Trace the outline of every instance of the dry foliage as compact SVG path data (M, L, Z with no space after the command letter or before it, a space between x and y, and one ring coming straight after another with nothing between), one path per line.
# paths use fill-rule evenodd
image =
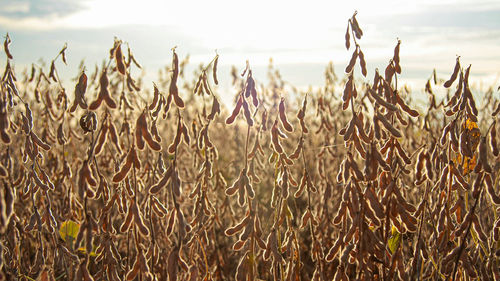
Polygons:
M162 71L151 95L145 89L141 78L132 77L132 68L141 68L127 44L115 39L108 61L91 74L82 65L75 80L74 94L68 95L58 76L59 59L66 63L65 46L51 62L48 74L45 66L32 65L31 73L16 75L13 66L15 54L9 51L10 37L5 38L6 69L0 82L0 267L2 280L370 280L500 280L499 260L500 220L497 211L500 203L498 170L500 166L497 135L500 104L496 90L487 91L479 109L469 86L470 66L463 68L458 57L451 78L445 82L434 73L425 86L429 102L422 113L412 108L412 93L397 83L402 71L399 54L401 42L397 40L393 55L383 73L376 72L372 83L362 83L355 76L357 63L363 76L367 74L365 58L359 43L364 34L354 14L348 21L345 37L346 49L354 50L344 79L338 79L330 63L324 87L306 94L289 87L271 65L268 85L257 84L248 61L242 75L233 70L233 85L238 88L233 109L225 110L216 94L218 53L211 62L197 70L195 81L186 81L183 72L187 60L181 61L173 47L171 66ZM432 87L450 88L445 98L434 94Z

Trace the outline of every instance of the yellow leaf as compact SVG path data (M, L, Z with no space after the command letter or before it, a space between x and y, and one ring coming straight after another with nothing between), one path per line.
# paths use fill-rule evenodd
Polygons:
M472 171L475 167L477 163L477 156L475 152L479 143L481 134L479 129L477 123L468 118L462 123L461 129L461 133L467 133L467 138L470 142L469 147L474 154L472 158L467 157L462 155L458 152L454 160L455 165L463 169L463 174L466 175Z
M464 129L473 130L474 128L478 128L478 127L477 123L468 118L467 118L464 123L462 127Z
M92 257L96 256L96 255L95 251L97 247L94 244L93 247L91 254L90 252L90 256ZM78 250L80 253L85 254L86 254L86 250L85 247L79 247Z
M391 235L391 236L388 240L388 246L392 254L394 254L400 243L401 239L401 234L394 225L392 228Z
M61 226L59 232L61 237L65 242L69 236L70 240L75 240L78 234L80 226L79 224L71 220L66 220Z

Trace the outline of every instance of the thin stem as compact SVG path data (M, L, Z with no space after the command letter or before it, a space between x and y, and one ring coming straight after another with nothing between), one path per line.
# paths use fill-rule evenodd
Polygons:
M455 281L456 277L456 273L458 268L458 264L460 260L461 255L465 247L466 242L467 240L467 236L469 235L472 224L472 219L471 219L468 226L465 234L461 242L460 247L458 251L452 275L453 277L452 281ZM481 198L482 192L480 189L480 193L471 210L471 215L473 215L477 205Z
M248 125L246 126L248 127L247 130L246 140L245 149L245 171L247 170L248 166L248 152L249 142L250 128L252 128Z

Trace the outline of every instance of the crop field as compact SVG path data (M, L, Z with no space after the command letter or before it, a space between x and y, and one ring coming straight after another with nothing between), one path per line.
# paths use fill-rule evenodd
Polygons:
M500 280L500 161L497 133L500 129L500 89L497 84L482 93L468 84L472 66L463 64L459 56L449 62L449 75L440 78L434 70L425 86L425 106L416 107L416 94L401 82L400 48L405 47L401 41L386 42L395 49L387 58L387 65L366 81L367 69L363 48L363 27L358 24L356 13L347 20L345 37L331 40L345 40L345 51L353 56L341 74L335 73L331 64L325 71L324 85L312 91L292 90L276 69L270 68L266 84L258 82L266 77L253 77L251 61L235 67L228 78L217 73L219 54L194 71L194 80L186 77L186 60L176 53L182 46L170 49L172 62L153 84L131 74L142 67L134 56L133 45L116 38L101 66L94 69L82 64L74 81L61 81L56 65L66 63L66 45L45 65L34 64L27 70L15 69L16 58L8 47L13 39L6 33L1 62L5 69L0 82L0 280L112 280ZM220 100L219 79L230 79L237 91L228 107Z

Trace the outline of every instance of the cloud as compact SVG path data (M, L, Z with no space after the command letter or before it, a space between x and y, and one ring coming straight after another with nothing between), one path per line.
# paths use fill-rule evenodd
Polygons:
M2 10L0 14L11 14L28 13L30 9L30 5L28 2L24 2L14 1L16 2L10 1L5 2L7 3L3 3Z
M0 34L8 30L13 40L13 50L17 53L16 60L30 62L40 57L51 58L64 43L68 42L68 59L76 63L84 57L90 66L105 58L115 36L129 42L140 62L153 74L159 68L170 63L171 55L170 48L177 45L179 53L191 54L191 64L207 63L213 57L215 48L219 51L221 69L226 65L243 65L248 58L258 75L258 69L262 69L261 77L265 77L265 71L269 58L273 57L277 67L294 85L322 83L324 68L331 59L341 74L353 51L346 51L344 45L344 34L347 21L354 11L358 10L358 20L365 34L359 42L367 60L370 78L374 68L384 69L392 55L398 37L402 40L401 51L402 65L404 69L403 78L425 80L435 67L439 73L448 73L453 66L456 54L462 55L464 64L473 64L473 75L483 76L497 74L500 57L496 55L500 40L500 2L487 0L470 1L462 0L444 0L437 3L433 0L414 1L392 0L374 1L364 0L353 0L340 5L334 1L312 0L306 4L302 1L275 1L255 0L245 6L234 0L195 1L113 0L29 0L7 0L5 7L0 12ZM67 69L75 70L73 65Z
M0 9L0 28L8 30L44 30L66 28L76 27L71 24L71 20L68 21L71 17L89 8L87 4L91 0L4 0L2 3L2 9Z
M86 0L22 0L18 1L14 0L5 0L2 4L3 6L0 15L4 17L13 19L32 18L43 18L56 16L59 17L67 16L84 8L83 2Z

